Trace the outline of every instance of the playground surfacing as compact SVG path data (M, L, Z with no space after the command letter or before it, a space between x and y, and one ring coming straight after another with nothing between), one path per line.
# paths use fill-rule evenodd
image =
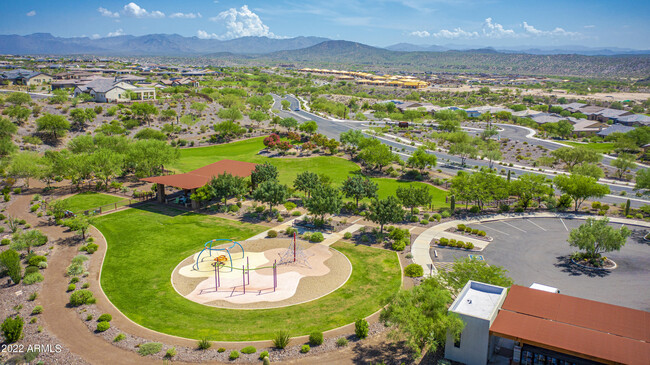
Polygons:
M326 246L297 240L298 253L302 247L307 262L296 261L280 265L280 258L293 244L293 239L267 239L238 242L244 247L244 256L237 244L229 250L228 259L219 268L215 268L216 258L223 255L224 251L214 251L211 256L207 250L202 253L197 264L198 252L182 261L174 270L172 276L172 283L176 291L186 299L209 306L224 308L249 309L275 308L307 302L321 297L330 293L343 285L350 276L352 268L348 259L341 253ZM213 246L218 249L230 248L233 244L229 243ZM275 279L273 266L277 262Z

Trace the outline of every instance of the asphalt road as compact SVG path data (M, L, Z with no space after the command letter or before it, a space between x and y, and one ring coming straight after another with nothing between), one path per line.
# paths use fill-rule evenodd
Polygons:
M294 97L273 95L274 101L273 109L277 109L281 117L293 117L299 122L310 120L316 121L319 127L319 133L331 138L338 139L340 134L351 129L364 129L363 123L356 121L335 121L323 118L311 113L301 110L299 101ZM650 204L650 200L636 198L633 188L610 184L606 184L610 187L611 194L597 200L609 204L616 203L624 203L629 197L632 207L639 207L645 204ZM530 144L539 144L552 150L561 147L553 142L527 138L530 130L524 127L499 124L505 130L499 133L501 137L526 141ZM438 157L438 168L447 173L454 175L461 169L461 158L438 151L432 153ZM407 159L409 154L416 150L416 147L399 143L389 139L370 135L366 136L376 138L393 149L403 160ZM507 167L515 176L525 173L532 173L546 176L548 178L554 178L554 174L522 169L514 167ZM471 159L467 159L465 163L470 170L472 166L485 167L489 165L487 161ZM291 103L289 110L282 110L281 100L287 100ZM623 190L627 196L619 196Z
M650 242L643 240L643 236L649 231L645 228L636 226L627 226L633 233L621 250L604 255L616 262L619 267L610 271L600 271L584 269L568 261L569 255L577 250L566 242L570 231L586 221L577 219L533 218L531 219L515 219L469 225L484 231L495 239L480 253L489 265L498 265L508 270L508 274L518 285L529 286L534 282L555 287L565 294L643 310L650 311ZM433 263L452 262L457 258L469 257L466 251L435 247L438 258L432 256ZM621 224L609 224L616 228L620 228Z

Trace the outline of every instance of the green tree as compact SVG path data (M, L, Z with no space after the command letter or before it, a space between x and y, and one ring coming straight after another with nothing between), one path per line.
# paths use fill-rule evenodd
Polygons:
M576 212L584 201L589 198L600 198L609 193L610 191L608 186L598 184L596 180L592 177L574 174L569 175L571 176L559 175L555 177L554 182L555 186L574 200Z
M584 147L577 147L573 148L569 147L562 147L558 149L551 152L551 155L560 161L566 164L570 171L575 165L582 163L596 163L601 160L601 156L597 153Z
M104 148L100 148L90 155L90 159L95 176L104 182L105 187L109 187L110 179L121 174L123 170L122 169L124 162L124 158L122 154L119 154L111 150Z
M437 162L437 158L434 154L429 154L424 146L420 146L414 152L412 156L407 159L407 164L409 167L416 168L421 172L425 169L429 167L435 167Z
M167 135L161 131L150 128L143 128L136 133L133 138L136 139L154 139L158 140L163 141L167 140Z
M20 105L27 104L31 103L32 99L30 95L26 93L22 92L12 92L6 97L5 101L14 105Z
M190 105L190 109L194 110L199 117L201 116L203 111L207 108L207 105L205 103L199 102L195 102Z
M256 110L249 113L249 118L254 121L255 121L257 125L258 125L264 121L269 120L269 116L266 112Z
M281 204L285 202L289 195L288 190L286 186L281 184L275 180L268 180L259 184L253 193L253 199L260 202L269 204L269 210L271 211L275 205Z
M12 139L13 136L18 130L17 126L8 119L0 117L0 156L6 156L10 154L16 150L16 147Z
M631 231L627 227L623 226L618 230L608 225L610 219L606 218L598 220L592 218L588 218L585 223L576 229L571 230L568 240L570 246L575 247L581 250L585 251L586 255L591 258L599 258L601 253L615 251L619 251L624 244L627 238L631 235Z
M162 172L164 165L168 164L178 159L180 155L179 150L169 145L163 141L148 139L135 141L129 145L125 158L125 164L129 170L133 171L136 177L154 176Z
M320 186L321 184L319 176L315 173L309 171L305 171L298 174L296 178L293 183L293 185L296 190L304 192L309 199L313 190Z
M77 214L75 217L64 220L64 226L68 227L72 231L76 232L81 235L85 241L85 235L89 228L91 223L88 217L83 214Z
M251 175L252 189L255 190L258 185L266 181L274 180L278 180L278 171L276 167L267 162L265 164L257 164Z
M287 100L282 100L281 103L282 109L285 110L289 110L289 109L291 105L291 103Z
M299 130L309 134L310 136L318 130L318 125L315 121L309 120L311 121L306 121L299 125Z
M1 325L0 328L2 330L6 343L13 343L19 341L23 336L24 319L17 314L16 317L7 317Z
M462 142L460 143L452 144L448 151L450 154L459 156L461 159L461 165L464 166L467 158L476 158L478 154L477 146L469 142Z
M228 120L215 124L213 127L216 133L222 138L226 140L229 140L233 138L236 138L242 135L246 132L246 129L234 122L229 120Z
M617 159L611 162L611 165L616 168L616 175L619 179L623 179L623 178L627 172L636 167L636 162L635 164L636 156L628 153L620 153Z
M31 253L31 248L44 245L48 240L47 236L43 234L40 230L34 229L29 231L21 232L16 232L12 237L12 249L19 251L22 250L26 250L28 255Z
M424 349L434 352L444 344L448 333L457 338L460 334L464 326L463 321L455 314L448 311L448 307L453 301L451 294L437 277L430 277L425 279L418 285L408 290L400 290L390 301L380 314L380 320L387 326L392 328L391 337L405 339L406 344L418 357Z
M37 131L45 134L56 140L61 136L65 135L65 132L70 129L70 123L61 115L46 114L36 120L37 127Z
M360 130L352 129L347 131L340 134L339 136L339 140L345 147L346 145L346 149L350 154L353 159L356 152L359 148L360 145L366 138Z
M560 120L557 124L556 131L559 136L565 139L571 136L574 130L573 126L569 121L565 120Z
M475 260L466 257L462 259L456 259L451 269L440 273L442 279L447 286L454 289L457 294L470 280L504 287L508 288L514 284L513 280L507 276L507 270L497 265L489 265L484 261Z
M392 152L388 146L377 141L377 142L367 146L362 149L359 154L359 158L368 166L372 169L378 169L380 172L384 167L397 160L397 156Z
M636 179L635 190L642 190L647 194L650 188L650 169L646 168L647 169L642 169L636 172Z
M369 209L370 211L369 220L380 225L380 232L383 233L383 228L386 223L396 223L402 221L404 217L404 211L400 202L395 196L389 196L383 200L378 199L374 199L371 204Z
M29 187L29 178L39 178L43 162L38 153L29 151L23 151L12 155L8 168L9 175L15 178L22 178L26 179L26 186Z
M595 164L591 163L582 163L577 165L576 165L571 169L571 173L585 176L589 176L594 178L598 180L604 176L604 172L600 167Z
M409 208L412 216L415 207L427 205L431 200L430 192L427 186L418 187L411 185L406 188L402 187L398 187L396 191L396 195L401 202L403 206Z
M136 102L131 105L131 110L133 114L139 119L145 121L149 125L153 117L159 114L159 110L155 105L143 102L141 103Z
M282 127L286 128L288 130L293 130L297 128L298 126L298 121L295 119L290 117L288 118L284 118L280 120L278 124Z
M326 185L318 185L313 191L312 196L305 201L305 206L311 215L319 217L319 221L322 223L326 214L337 214L340 212L342 205L342 200L339 189Z
M22 125L26 121L27 121L31 113L30 109L19 105L14 105L7 108L2 112L14 120L18 125Z
M8 275L14 284L20 283L22 276L22 269L20 263L20 254L13 249L9 249L0 253L0 271L6 271Z
M525 210L529 206L530 202L535 199L539 200L548 195L553 193L553 188L549 185L550 181L542 175L528 174L523 174L516 180L510 181L510 193L518 197L519 199L519 203Z
M494 161L498 161L502 159L502 155L500 150L500 146L498 142L489 140L491 141L487 141L481 145L481 154L482 158L487 158L488 162L488 166L491 170L494 165Z
M94 110L90 108L83 109L79 108L71 110L69 114L72 121L72 128L79 130L85 130L87 123L92 122L96 118L96 114Z
M239 109L233 107L231 108L227 108L219 110L218 114L219 118L230 121L234 123L235 121L240 120L244 117L243 116Z
M367 178L359 175L357 175L350 177L349 175L343 183L341 189L344 194L347 198L353 198L355 199L357 210L359 207L359 200L365 198L375 198L378 189L378 185Z
M225 199L227 199L245 194L247 188L247 184L243 178L226 173L224 173L216 177L213 177L208 184L210 197L217 200L219 204Z
M166 120L172 120L176 119L177 115L177 113L175 110L171 109L165 109L167 110L163 110L159 113L161 114L161 119Z
M52 91L53 96L48 99L50 100L48 100L50 104L62 104L69 100L69 95L67 91L60 89Z

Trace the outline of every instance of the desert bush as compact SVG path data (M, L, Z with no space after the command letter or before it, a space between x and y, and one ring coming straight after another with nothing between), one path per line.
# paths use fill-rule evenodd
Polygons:
M150 343L145 343L140 345L137 352L142 356L145 356L155 354L161 351L162 349L162 343L156 342L148 342Z
M99 316L97 321L100 322L104 322L102 321L109 322L112 320L112 316L110 314L106 313L103 314Z
M76 307L86 304L92 304L95 302L95 298L93 296L92 292L88 290L83 289L74 292L71 294L69 302L71 306Z
M39 272L34 272L26 275L23 279L23 284L26 285L30 285L38 282L42 282L44 279L43 275Z
M240 353L236 350L234 350L230 352L229 357L230 360L235 360L239 358L240 357Z
M166 352L164 357L168 359L172 358L177 355L177 351L175 347L170 347Z
M409 277L419 277L423 276L423 267L417 264L409 264L404 270L405 275Z
M323 234L320 232L315 232L311 234L309 241L312 242L318 243L323 241L324 239Z
M67 292L70 292L76 290L76 285L74 284L69 284L67 288Z
M7 317L4 321L0 326L6 343L12 343L16 342L22 338L24 324L24 320L19 316L14 317Z
M463 231L465 230L466 226L463 224L458 224L457 227L458 230Z
M279 349L284 349L288 344L290 340L290 336L288 332L286 331L281 331L276 333L272 341L274 346Z
M259 359L261 360L265 358L266 356L268 359L269 355L269 352L267 351L262 351L260 354Z
M337 338L336 345L339 347L344 347L348 345L348 340L344 337L342 337L338 339Z
M323 342L323 334L322 332L314 331L316 332L312 332L309 336L309 343L314 346L321 345Z
M212 345L209 339L205 338L204 338L200 340L199 339L197 346L200 350L204 350L209 349Z
M398 251L403 251L405 248L406 244L404 240L400 240L398 241L394 241L391 246L393 250Z
M101 321L99 322L98 322L96 330L98 332L103 332L109 329L110 327L110 323L106 321Z
M34 307L32 311L32 315L34 315L41 314L43 311L43 306L39 305L38 305Z
M355 323L355 333L358 338L362 339L367 337L368 335L369 330L369 326L368 322L364 319L358 319Z
M446 210L445 210L441 212L441 217L444 218L449 218L451 215L450 211Z
M222 347L218 348L217 352L220 353L222 353L226 351L226 349Z
M310 350L310 346L307 344L306 344L302 346L300 352L303 353L308 353Z
M241 349L241 353L246 354L252 354L257 352L257 349L255 347L251 346L248 346Z
M269 230L267 234L268 237L271 238L276 238L278 234L277 231L273 230Z
M29 265L36 266L41 262L46 262L47 260L48 259L44 256L38 255L34 255L29 258L28 263Z
M352 233L350 232L346 232L344 235L344 239L351 239L352 237Z

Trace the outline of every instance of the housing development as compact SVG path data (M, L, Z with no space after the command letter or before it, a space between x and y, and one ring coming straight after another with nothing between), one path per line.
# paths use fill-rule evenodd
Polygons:
M650 56L648 4L634 1L627 10L608 0L590 3L589 20L559 17L556 4L521 4L506 0L491 2L313 2L187 3L143 0L129 3L4 2L0 12L0 364L346 364L525 365L650 364ZM561 4L571 15L586 11L584 6ZM622 24L602 27L614 12Z

